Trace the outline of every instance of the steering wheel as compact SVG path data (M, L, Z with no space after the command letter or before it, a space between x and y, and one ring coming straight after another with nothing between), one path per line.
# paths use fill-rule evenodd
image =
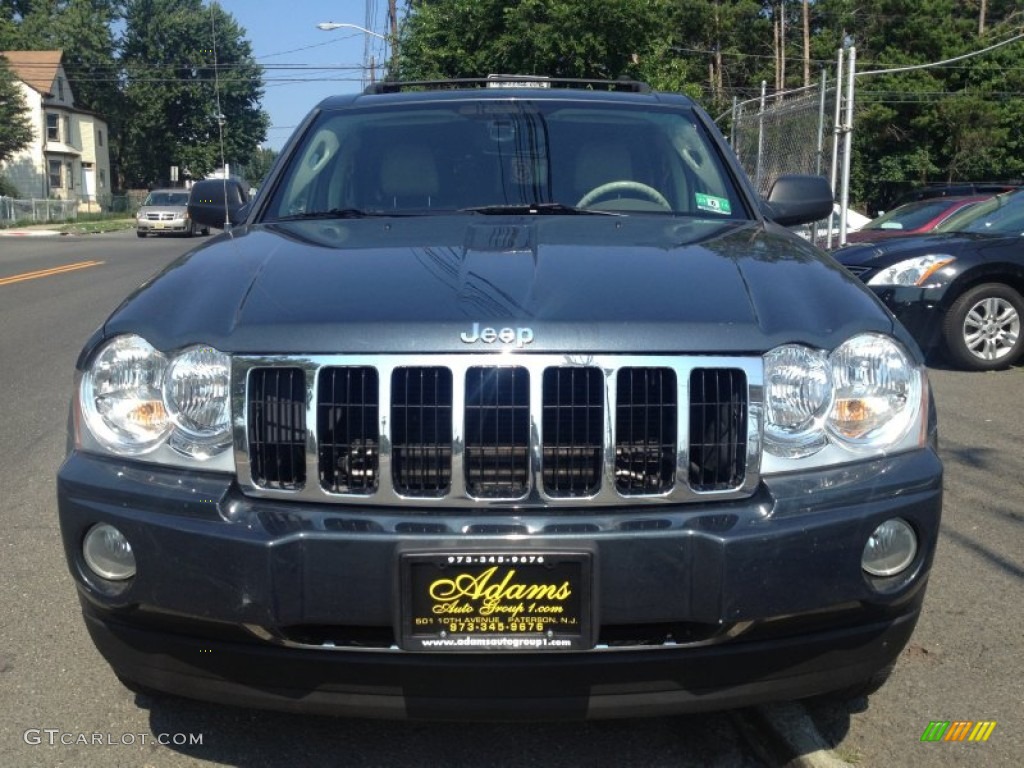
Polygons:
M577 203L577 207L585 208L598 199L613 192L632 192L637 193L642 197L656 203L667 211L671 211L671 205L663 195L652 187L639 182L628 180L619 180L603 184L587 192Z

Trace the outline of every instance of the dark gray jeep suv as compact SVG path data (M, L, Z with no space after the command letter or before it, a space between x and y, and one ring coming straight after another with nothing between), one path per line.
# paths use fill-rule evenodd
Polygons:
M115 672L129 687L234 704L360 716L482 719L610 717L714 709L878 684L904 647L921 610L941 513L942 469L935 451L935 417L919 349L872 293L827 256L784 228L828 215L832 196L822 179L779 177L767 200L759 200L712 121L689 99L630 82L492 80L390 84L322 102L299 127L253 202L229 215L229 231L188 253L130 296L88 342L77 364L69 453L59 472L58 501L64 542L89 633Z

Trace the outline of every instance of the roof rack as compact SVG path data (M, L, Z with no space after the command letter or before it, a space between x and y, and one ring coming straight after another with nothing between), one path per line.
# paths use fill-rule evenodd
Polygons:
M647 83L623 77L613 80L601 79L551 77L529 75L500 74L484 77L410 81L384 80L368 85L363 92L367 94L381 94L415 90L452 90L456 89L516 87L529 88L558 88L641 93L648 93L652 90Z

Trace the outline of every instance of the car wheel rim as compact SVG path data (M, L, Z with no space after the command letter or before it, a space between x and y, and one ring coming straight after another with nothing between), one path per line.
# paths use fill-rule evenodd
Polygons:
M974 304L966 314L963 327L963 340L970 353L980 359L989 361L998 360L1008 355L1016 347L1021 331L1021 318L1014 305L1002 298L988 297Z

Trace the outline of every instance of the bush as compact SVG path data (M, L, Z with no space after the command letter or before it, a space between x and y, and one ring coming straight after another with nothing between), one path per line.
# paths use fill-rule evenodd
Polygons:
M0 175L0 196L14 197L18 197L19 195L17 188L4 176Z

